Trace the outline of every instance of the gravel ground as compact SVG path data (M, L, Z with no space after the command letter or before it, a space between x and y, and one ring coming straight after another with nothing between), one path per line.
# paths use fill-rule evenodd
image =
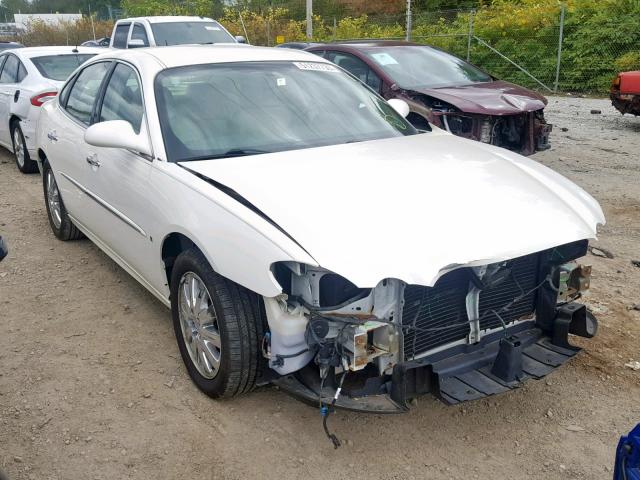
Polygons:
M554 125L553 148L534 157L572 179L599 198L609 221L595 244L611 252L615 258L587 257L594 266L592 292L587 302L601 319L599 336L580 343L586 348L577 358L541 381L531 381L517 391L450 408L431 397L424 397L408 415L380 416L341 412L331 418L331 427L347 444L336 452L323 434L318 410L298 402L274 388L264 388L237 400L216 402L201 394L188 379L176 346L168 311L88 240L64 243L55 240L47 223L39 175L21 176L8 153L0 153L0 230L6 237L12 253L0 266L0 467L13 479L280 479L374 478L379 479L610 478L616 440L640 420L640 372L623 366L631 360L640 360L640 311L629 309L640 302L640 269L630 262L640 258L640 118L621 117L605 100L551 97L547 117Z

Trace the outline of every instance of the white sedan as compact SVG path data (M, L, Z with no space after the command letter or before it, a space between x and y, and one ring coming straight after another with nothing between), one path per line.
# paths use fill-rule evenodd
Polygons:
M93 56L105 51L99 48L73 47L30 47L4 51L0 56L0 144L14 153L17 166L23 174L37 172L37 162L32 159L35 155L35 130L40 108L45 101L52 98L70 74L80 65Z
M418 133L402 116L409 110L402 100L388 103L343 70L315 55L295 50L228 45L224 46L186 46L108 52L87 62L72 75L56 99L45 104L37 131L38 159L42 163L44 191L51 229L60 240L73 240L85 234L171 310L179 348L190 375L199 388L213 397L230 397L249 391L256 385L273 382L306 399L373 411L405 410L414 396L431 391L450 404L508 390L527 378L539 378L577 353L567 335L593 336L597 323L576 300L588 288L590 268L577 263L605 218L593 197L565 178L534 161L502 149L453 136L437 128Z

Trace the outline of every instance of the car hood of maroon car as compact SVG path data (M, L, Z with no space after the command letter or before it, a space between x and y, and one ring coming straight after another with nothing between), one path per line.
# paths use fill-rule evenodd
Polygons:
M535 92L504 81L493 81L460 86L429 88L420 88L411 91L423 94L448 103L465 112L492 115L510 115L543 109L547 103L545 97Z

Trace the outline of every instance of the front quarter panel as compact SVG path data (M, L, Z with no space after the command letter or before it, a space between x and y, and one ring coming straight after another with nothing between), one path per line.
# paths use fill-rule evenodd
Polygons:
M263 296L272 297L281 293L281 288L271 273L272 264L279 261L296 261L313 265L318 265L303 249L270 224L226 194L174 163L154 162L154 167L150 180L155 213L151 214L159 219L154 225L149 225L151 235L159 240L155 244L159 268L153 268L151 281L159 290L169 294L164 265L160 262L163 240L173 232L184 234L202 251L214 270L221 275Z

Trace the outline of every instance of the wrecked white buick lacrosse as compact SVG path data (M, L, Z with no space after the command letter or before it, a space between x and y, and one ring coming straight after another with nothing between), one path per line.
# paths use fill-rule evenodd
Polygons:
M457 137L437 128L418 131L402 117L409 111L403 100L386 101L347 72L317 56L301 51L232 45L212 45L112 51L96 57L74 72L57 98L43 105L37 133L38 156L50 226L61 241L88 237L171 309L177 342L189 374L200 389L212 397L233 397L272 382L298 397L321 404L325 416L334 406L377 412L405 411L415 397L429 392L450 404L515 389L524 379L542 377L577 353L570 336L593 337L598 321L577 301L590 286L590 266L578 264L604 215L597 202L583 190L549 168L507 150Z

